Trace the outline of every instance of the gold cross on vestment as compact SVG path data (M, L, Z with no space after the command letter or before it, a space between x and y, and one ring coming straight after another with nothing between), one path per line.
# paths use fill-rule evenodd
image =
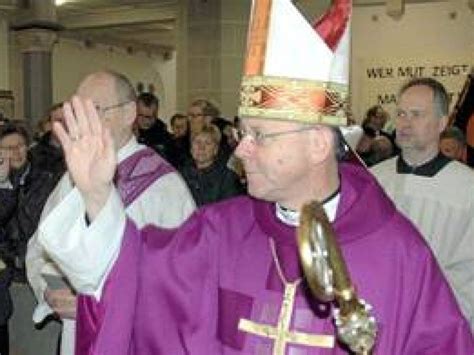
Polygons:
M267 338L275 339L272 355L285 355L287 343L298 345L326 348L333 348L335 341L334 336L328 335L321 335L290 331L290 324L293 311L296 292L297 287L301 280L291 283L285 283L285 288L282 305L279 316L277 325L273 326L266 324L257 323L246 319L240 319L238 327L241 331Z

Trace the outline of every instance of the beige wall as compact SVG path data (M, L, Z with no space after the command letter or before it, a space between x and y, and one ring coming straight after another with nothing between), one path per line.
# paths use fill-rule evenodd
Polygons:
M245 52L245 46L247 34L247 29L251 3L249 0L242 0L238 1L223 1L221 8L221 44L220 48L221 64L221 72L220 79L221 91L220 96L222 111L224 116L230 118L236 115L239 101L239 92Z
M248 20L251 0L232 1L214 0L209 0L205 2L191 1L187 13L187 23L188 27L187 34L188 45L187 76L188 80L187 103L197 98L205 98L209 99L218 105L224 117L231 118L236 115L239 97L239 90L242 68Z
M122 48L111 46L97 45L92 48L86 48L82 42L63 38L55 47L53 53L53 100L56 102L65 100L72 95L81 79L87 74L97 70L105 69L112 70L125 74L135 86L139 82L143 82L146 91L149 84L153 84L155 88L155 93L161 100L160 116L167 118L174 113L176 105L176 71L175 56L170 60L164 60L161 56L151 55L141 52L129 54Z
M353 16L352 59L352 89L353 109L356 118L362 119L363 115L368 107L381 102L379 97L383 98L384 106L392 113L395 106L392 99L400 86L412 75L432 76L441 81L453 95L453 101L455 101L469 71L469 66L474 65L474 12L468 8L466 1L449 1L426 4L410 4L405 6L405 13L399 20L386 16L384 6L366 7L355 7ZM372 76L374 72L384 74L384 78Z
M0 14L0 90L6 90L10 89L9 82L9 70L8 72L9 64L9 60L8 31L8 23L6 19Z
M52 59L53 71L53 102L64 101L72 95L81 79L86 75L97 70L108 69L120 72L126 75L135 86L140 81L144 83L146 88L149 84L153 84L156 90L155 92L161 101L160 116L167 119L176 111L176 65L175 54L170 60L165 60L159 55L148 55L143 52L129 54L122 48L109 46L97 45L92 48L86 48L82 42L70 39L62 39L54 46ZM22 101L22 57L15 43L14 34L10 34L8 81L7 88L12 90L15 97L15 118L21 119L23 114ZM0 65L5 62L4 56L0 54Z
M229 1L225 0L209 0L204 3L192 1L189 9L183 5L178 48L181 52L173 55L171 61L164 61L160 56L150 57L142 52L128 54L123 49L100 46L85 48L82 42L63 39L56 45L53 54L53 97L55 101L63 100L72 94L81 77L90 72L102 68L108 68L123 72L135 82L153 83L162 101L162 117L168 118L177 109L184 111L190 99L198 97L209 97L218 103L225 117L231 117L237 113L239 84L242 68L250 0ZM406 73L406 67L423 67L423 75L444 74L440 78L454 95L461 89L467 68L461 66L474 64L474 13L467 5L467 1L454 0L443 2L409 4L405 6L405 14L399 19L394 19L386 15L386 6L369 6L355 7L353 18L352 92L353 110L359 121L368 107L378 102L379 98L391 98L406 77L398 73ZM21 118L21 57L14 44L4 52L7 35L5 21L0 20L0 89L13 89L15 97L17 118ZM323 6L311 6L314 2L307 0L300 0L296 3L304 10L308 18L314 18L323 11ZM392 76L385 78L369 78L367 72L375 68L392 68ZM393 112L394 103L385 103L386 108ZM177 83L177 61L179 64L178 77L181 82ZM444 66L445 73L436 67ZM10 34L10 43L14 43Z
M402 83L408 79L410 73L434 76L446 85L448 89L453 95L453 103L462 86L470 66L474 64L474 13L468 6L466 1L454 0L450 1L405 5L405 12L401 18L394 19L386 15L386 6L356 6L353 11L352 28L352 55L351 66L352 108L356 119L360 121L368 107L381 101L391 113L395 104L391 100ZM220 105L224 115L228 117L235 115L238 103L238 93L244 54L247 23L250 1L224 1L210 0L200 8L191 8L189 13L190 37L190 50L188 60L188 82L190 98L205 96L215 100ZM296 4L310 21L318 17L330 3L328 1L299 0ZM367 72L372 68L392 68L394 76L386 78L369 78ZM426 68L416 72L416 67Z
M15 105L14 112L14 119L23 119L23 88L22 84L23 80L22 67L22 56L20 52L17 47L14 33L10 31L9 36L9 86L13 93Z
M395 95L401 84L408 80L410 72L414 74L432 76L441 81L453 96L452 104L454 104L470 69L474 64L474 12L468 6L467 1L459 0L405 5L405 14L396 20L388 16L384 5L374 6L355 6L353 10L352 25L351 89L352 97L352 109L356 119L361 121L367 108L382 101L384 107L392 113L396 104L389 102ZM316 19L329 5L330 1L297 0L296 4L310 22ZM384 78L369 78L367 72L378 68L391 68L393 76Z
M10 79L10 56L9 41L8 22L5 14L0 13L0 91L5 91L5 95L2 94L2 97L0 97L0 113L4 116L9 118L13 116L14 108L14 100L12 103L11 94L6 92L11 90Z

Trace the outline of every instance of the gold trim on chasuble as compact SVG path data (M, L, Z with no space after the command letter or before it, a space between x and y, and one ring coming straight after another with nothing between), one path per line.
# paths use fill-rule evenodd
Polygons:
M246 117L268 119L279 119L287 121L296 121L305 123L324 124L339 126L347 126L348 93L346 84L280 77L262 76L256 76L245 76L242 82L240 94L239 117Z
M331 335L321 335L299 332L290 330L290 325L294 307L297 288L303 280L300 278L292 282L287 281L285 277L277 256L274 241L271 237L269 242L272 255L278 274L282 282L285 287L281 309L276 326L264 324L241 318L238 325L238 329L245 332L266 338L274 339L272 355L285 355L287 344L302 345L312 347L329 348L333 348L335 343L335 338Z
M328 335L321 335L299 332L290 330L291 317L292 317L296 292L298 286L301 280L295 282L285 284L285 288L282 305L279 316L277 325L275 326L254 322L243 318L239 320L238 329L245 332L266 338L274 339L273 351L272 355L284 355L288 344L310 346L310 347L333 348L335 341L334 336Z

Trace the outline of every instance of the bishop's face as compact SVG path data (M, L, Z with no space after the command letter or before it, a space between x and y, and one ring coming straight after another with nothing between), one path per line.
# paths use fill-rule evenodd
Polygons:
M236 149L236 155L242 160L247 180L249 194L253 196L264 200L278 202L284 206L295 209L300 206L293 206L295 201L301 201L306 194L310 183L309 172L309 159L308 150L310 130L300 131L301 124L297 123L272 120L252 119L242 119L242 128L245 133ZM267 133L285 132L294 131L294 132L271 137L265 137Z

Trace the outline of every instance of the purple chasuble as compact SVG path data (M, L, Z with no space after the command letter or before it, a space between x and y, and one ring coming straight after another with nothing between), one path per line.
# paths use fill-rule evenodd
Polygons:
M175 171L171 165L149 148L145 148L136 152L121 162L118 166L115 178L115 184L123 202L125 207L131 204L151 185L161 177L168 173ZM113 306L107 309L102 306L101 302L97 302L93 297L83 295L79 295L77 305L76 349L76 354L87 354L87 349L91 349L94 342L97 331L108 319L112 318L112 321L116 321ZM114 288L113 276L120 277L120 270L118 265L106 283L111 283ZM120 295L123 293L114 293L117 300L120 304ZM131 322L131 318L125 320Z
M100 324L94 341L84 354L106 355L213 354L273 354L274 339L238 329L241 319L264 325L276 326L282 302L283 286L268 240L273 239L278 260L286 280L293 281L302 277L296 247L295 228L283 224L275 217L275 205L244 196L205 207L198 211L175 233L150 226L140 231L128 220L120 255L105 287L101 305L110 315L109 321ZM342 251L359 295L372 305L380 329L374 354L474 354L474 341L468 324L461 314L453 295L428 247L411 223L398 212L369 173L357 166L342 164L341 169L341 198L334 225ZM331 316L331 305L318 303L309 293L303 279L297 291L288 331L333 336L335 332ZM286 343L284 354L349 354L339 342L331 349L291 343Z

